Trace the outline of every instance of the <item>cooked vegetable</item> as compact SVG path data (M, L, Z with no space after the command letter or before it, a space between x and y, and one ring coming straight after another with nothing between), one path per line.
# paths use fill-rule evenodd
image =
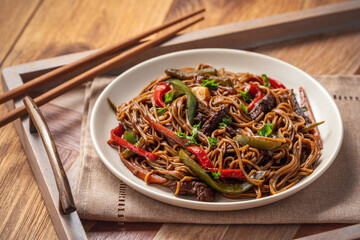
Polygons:
M286 88L283 84L278 81L271 78L268 78L269 82L272 87L276 89L279 88L286 89Z
M230 78L226 77L214 76L201 76L196 78L201 82L207 79L214 80L215 84L219 84L218 87L227 87L233 89L233 84Z
M202 79L201 86L206 87L212 90L216 90L217 88L220 84L221 83L217 83L216 84L215 79L209 80L211 79L204 79L203 81Z
M262 78L264 79L264 86L269 87L270 87L269 79L268 78L266 74L262 74Z
M186 149L196 156L196 158L202 167L205 169L209 168L213 168L214 167L212 163L209 159L205 151L199 147L195 146L190 146Z
M305 126L304 128L300 129L300 132L304 133L309 132L316 128L318 126L324 123L326 121L320 121L322 122L314 123L310 124Z
M206 74L207 75L216 75L217 73L216 69L212 68L206 68L198 70L197 70L190 73L180 69L166 69L165 72L168 75L174 78L180 79L183 80L195 78L196 75Z
M243 91L239 90L240 95L241 94L244 101L251 101L251 97L249 93L248 95L249 89L245 90L247 91Z
M218 145L217 144L217 140L214 136L214 138L209 137L207 138L210 144L209 148L210 147Z
M164 108L168 106L164 103L163 98L165 94L171 90L171 89L166 83L162 82L161 82L157 84L154 91L154 100L156 104L159 108Z
M239 169L224 169L212 168L207 169L210 170L212 172L219 172L222 174L218 175L221 177L219 178L225 178L242 179L246 179L241 170Z
M172 102L174 97L174 92L172 91L170 91L166 93L165 96L165 104L168 104Z
M214 181L207 173L207 172L196 163L182 148L179 153L179 156L182 162L194 172L197 176L211 187L216 190L220 192L232 194L242 193L247 191L250 190L253 185L252 183L248 182L239 183L233 184L222 183ZM256 175L256 179L261 179L265 174L265 172L261 172Z
M219 171L216 172L216 171L212 172L211 173L211 174L214 180L215 179L216 180L220 178L221 174L221 172Z
M111 101L109 97L108 96L107 101L108 103L111 108L114 112L116 115L117 113L117 108L113 102Z
M136 135L133 131L126 131L125 130L124 135L125 140L133 144L135 144L137 142Z
M192 144L190 143L194 144L198 144L196 140L196 137L198 133L199 127L200 129L201 122L193 126L193 129L191 131L192 135L190 136L186 136L186 134L181 132L181 130L180 130L175 134L179 137L177 138L183 138L189 140L185 145Z
M315 123L316 121L309 102L305 92L303 88L301 86L299 89L301 104L302 107L306 107L307 111L305 113L312 123ZM320 134L317 127L315 127L312 131L311 133L313 134L317 141L317 143L321 150L323 147L322 142L320 136Z
M135 155L135 153L130 150L126 148L124 149L126 150L122 151L123 158L127 159ZM141 138L134 144L137 148L138 148L142 149L145 145L146 143L145 139Z
M241 106L242 108L246 115L247 113L248 115L248 107L241 103Z
M255 84L249 84L249 85L245 87L245 91L247 91L251 94L254 99L251 102L247 107L248 112L252 110L252 109L258 101L264 97L264 95L259 87Z
M164 114L169 108L171 106L166 106L168 107L161 108L157 108L157 111L160 116Z
M236 141L243 146L248 144L251 148L252 147L265 150L272 150L280 146L287 141L284 139L277 138L259 137L253 137L242 135L238 135L234 137L235 142Z
M266 74L262 74L262 78L264 79L264 86L269 87L271 86L272 87L276 89L280 88L285 89L287 88L281 83L280 82L269 77L268 78Z
M267 123L259 130L261 131L258 131L258 134L261 136L266 137L270 136L271 132L272 134L273 124Z
M173 86L174 90L174 96L177 97L184 94L186 95L187 100L188 118L191 125L193 125L193 123L196 111L197 104L197 100L195 95L190 88L187 87L182 81L178 80L173 80L169 83Z
M159 157L156 155L139 148L123 139L121 137L123 130L123 128L121 124L118 124L120 125L112 130L111 131L111 139L117 143L119 145L127 148L137 154L148 158L152 160L157 160Z
M220 130L221 129L225 128L231 124L232 122L231 117L228 115L226 115L223 119L222 117L222 121L219 125Z

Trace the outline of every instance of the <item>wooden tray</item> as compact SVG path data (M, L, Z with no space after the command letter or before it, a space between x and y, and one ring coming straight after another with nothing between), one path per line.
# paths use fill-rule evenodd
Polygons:
M183 35L147 52L107 74L117 74L137 63L157 55L178 50L203 47L216 47L247 48L294 38L341 29L360 26L358 16L360 12L359 2L353 2L349 5L327 6L322 8L306 10L301 13L296 12L238 24L234 24L200 31ZM40 138L37 134L31 134L28 127L28 116L14 122L15 126L37 182L57 233L60 239L86 239L86 233L76 212L66 216L59 214L58 193L48 160ZM84 92L84 87L82 86L41 107L43 113L52 133L60 154L65 170L69 169L79 155L80 141L80 131ZM93 50L34 62L10 67L3 70L4 90L12 89L35 77L53 69L81 58L97 50ZM35 96L51 87L69 79L77 73L65 76L54 83L40 90L32 92L30 96ZM10 110L23 104L20 98L13 101L6 104ZM161 226L161 224L147 224L150 230L147 234L153 235ZM265 41L261 40L258 35L267 36ZM92 222L84 222L85 226L93 224ZM333 225L329 228L339 227L345 225ZM143 235L138 237L146 237L145 230ZM275 27L280 31L273 31ZM318 24L309 24L314 21ZM298 31L293 31L294 27Z

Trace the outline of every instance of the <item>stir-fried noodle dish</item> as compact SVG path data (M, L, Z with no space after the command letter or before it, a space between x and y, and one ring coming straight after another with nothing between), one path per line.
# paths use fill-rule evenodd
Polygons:
M228 72L224 68L216 69L206 64L201 64L195 68L166 69L165 74L154 80L128 103L123 103L116 107L109 98L108 101L116 113L119 123L111 132L108 144L118 150L120 159L128 170L148 184L159 184L167 187L173 191L175 195L196 195L198 201L215 201L218 193L228 198L259 198L279 193L292 187L304 177L313 173L321 153L322 144L317 126L323 122L315 122L309 102L303 89L299 88L300 105L292 89L288 89L280 82L265 74L237 73Z

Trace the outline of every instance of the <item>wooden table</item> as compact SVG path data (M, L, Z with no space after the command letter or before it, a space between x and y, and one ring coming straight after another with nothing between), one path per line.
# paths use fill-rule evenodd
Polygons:
M0 9L0 62L1 68L60 55L108 46L180 15L202 6L207 7L206 20L186 31L191 31L219 25L253 19L345 1L339 0L269 0L265 1L195 0L125 0L121 1L111 0L107 1L99 0L86 1L74 0L3 0ZM22 238L29 239L37 238L44 239L55 239L56 234L13 125L10 124L0 129L0 239ZM345 224L303 225L201 225L138 223L127 223L123 225L112 223L94 223L85 221L84 226L90 239L109 237L113 238L166 239L191 239L201 231L203 237L211 239L232 239L239 236L247 238L288 239L304 236L343 226ZM269 55L290 63L314 75L360 74L360 30L352 30L321 35L269 45L251 50ZM5 105L0 105L0 115L7 112Z

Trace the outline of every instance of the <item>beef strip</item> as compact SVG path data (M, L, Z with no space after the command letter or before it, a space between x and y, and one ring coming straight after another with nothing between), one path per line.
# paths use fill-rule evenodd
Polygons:
M311 122L309 118L305 115L303 110L301 109L299 104L294 94L292 94L292 98L294 102L294 112L299 116L303 118L304 118L306 124L310 124Z
M181 195L192 195L196 194L197 196L197 200L200 201L209 202L213 202L215 199L216 191L209 187L209 186L202 182L194 181L190 181L186 182L180 182L180 190L178 194ZM175 182L171 184L170 183L169 188L174 192L175 192L177 188L177 182Z
M254 107L253 107L249 113L252 119L254 120L258 118L261 114L262 113L266 114L267 113L273 109L276 105L276 100L274 96L270 94L268 94L265 96L257 102L256 102Z
M203 123L207 122L206 121L209 117L204 114L200 112L198 112L198 113L194 119L194 123L197 124L200 122Z
M213 114L204 124L201 129L201 130L205 135L210 136L213 131L218 128L219 124L220 123L221 123L223 118L228 114L229 110L229 109L226 105L222 105L220 108L220 110Z

